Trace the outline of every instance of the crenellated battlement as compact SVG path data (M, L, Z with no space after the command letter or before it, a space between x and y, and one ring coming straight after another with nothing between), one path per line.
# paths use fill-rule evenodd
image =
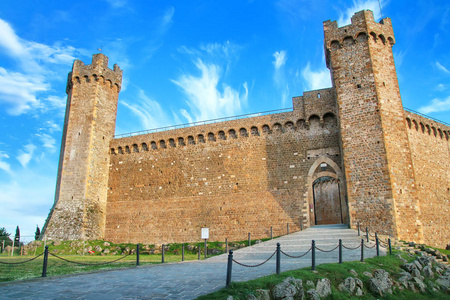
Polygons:
M72 88L74 84L82 84L94 82L99 82L104 85L108 84L110 88L117 88L117 93L120 92L123 72L117 64L114 64L113 69L108 69L108 57L101 53L93 55L92 62L90 65L86 65L80 60L75 60L73 66L72 71L69 73L67 86L66 93L69 93Z

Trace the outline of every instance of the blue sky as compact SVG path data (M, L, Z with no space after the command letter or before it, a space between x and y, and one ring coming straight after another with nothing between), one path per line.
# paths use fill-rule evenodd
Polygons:
M74 59L80 59L89 65L92 55L100 50L109 57L110 67L116 62L124 71L123 86L119 98L116 134L222 117L292 107L291 98L306 91L331 86L330 76L324 62L322 21L338 20L339 26L348 24L352 14L362 9L373 9L377 21L381 18L378 1L309 0L247 1L134 1L128 0L22 1L20 7L16 1L3 0L0 7L0 225L13 234L16 226L20 225L22 235L33 235L37 223L41 228L53 202L66 99L65 84ZM450 123L450 2L446 0L437 1L391 1L381 1L383 16L392 18L397 43L393 48L402 98L404 106Z

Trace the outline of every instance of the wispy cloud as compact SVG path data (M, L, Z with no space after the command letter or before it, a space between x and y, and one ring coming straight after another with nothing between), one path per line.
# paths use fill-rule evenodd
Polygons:
M42 134L36 134L36 135L39 139L41 142L43 147L47 149L52 153L54 153L56 150L56 140L48 134L44 133L40 133Z
M54 70L55 66L62 65L66 66L71 64L75 56L79 56L81 52L70 46L62 46L59 42L51 46L47 45L25 40L16 35L12 27L5 20L0 19L0 49L17 64L16 70L6 69L0 67L0 104L5 104L7 113L11 115L19 115L27 112L35 108L41 108L46 106L41 103L46 101L39 97L42 93L51 91L51 80L60 79ZM54 98L48 98L50 105Z
M120 8L124 7L127 3L127 1L125 0L104 0L108 3L114 8Z
M173 22L173 19L175 11L174 7L171 7L166 10L161 19L160 26L160 33L163 34L169 29Z
M8 173L12 173L11 172L10 164L3 160L9 158L9 155L1 151L0 152L0 169Z
M24 146L24 150L19 150L19 155L16 157L17 159L24 168L26 168L26 167L32 158L34 150L36 149L36 146L32 144L27 144L29 145Z
M371 10L374 14L374 19L377 20L381 17L380 6L378 0L353 0L352 6L348 8L344 11L340 11L339 15L338 24L341 27L345 25L351 24L351 18L355 12L363 10ZM385 5L389 1L381 1L381 6Z
M147 129L161 127L171 124L169 119L159 103L147 96L143 90L139 90L137 100L132 103L123 100L119 102L129 109L138 119L141 126L138 128L143 128Z
M431 104L421 107L418 110L420 113L427 114L438 112L450 111L450 96L444 99L440 99L436 98L431 101Z
M248 97L248 89L247 82L244 82L242 86L243 92L241 93L225 83L219 86L221 74L221 67L215 64L206 64L200 58L194 62L196 67L202 74L198 77L189 73L185 73L176 80L171 81L180 87L187 98L186 102L190 109L189 117L186 110L181 113L189 120L193 120L197 121L235 115L241 113L242 104L246 104Z
M273 77L275 85L281 93L282 103L283 108L287 105L289 94L289 85L287 82L284 67L287 60L287 56L286 51L282 50L281 51L277 51L273 53L274 60L272 62L274 66L274 72Z
M450 71L440 63L441 62L436 61L436 67L440 70L448 74L450 74Z
M311 67L309 61L306 66L302 71L302 76L306 82L307 87L311 90L321 89L324 88L331 87L331 78L329 70L326 68L316 71L311 70Z

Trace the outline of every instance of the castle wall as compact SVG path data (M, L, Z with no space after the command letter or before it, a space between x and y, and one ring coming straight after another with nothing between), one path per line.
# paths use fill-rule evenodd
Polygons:
M300 222L309 227L308 172L315 161L323 155L340 164L336 119L332 113L334 109L334 93L324 90L308 93L303 97L294 98L294 103L318 101L313 110L303 109L290 112L186 128L112 140L111 145L112 149L107 208L106 238L113 241L122 241L156 243L182 242L199 240L201 227L210 227L210 240L223 240L227 238L235 240L246 239L249 231L255 239L270 236L271 226L275 235L285 234L288 222L292 232L300 229ZM167 148L161 148L161 141L165 144ZM171 147L170 138L176 143Z
M450 224L450 170L449 166L450 156L450 145L449 141L450 127L444 125L405 110L406 119L406 123L413 164L415 175L415 183L418 193L418 197L421 211L420 218L423 228L424 242L428 245L444 248L450 239L450 232L447 225Z

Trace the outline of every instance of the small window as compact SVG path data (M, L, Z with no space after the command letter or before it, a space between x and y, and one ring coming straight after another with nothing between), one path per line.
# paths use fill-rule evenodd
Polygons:
M231 138L235 139L237 138L236 133L234 129L230 129L228 132L228 136Z
M113 148L110 149L110 154L116 154L115 151L115 149Z
M169 142L170 147L176 147L175 140L171 138L170 137Z
M218 135L219 137L219 139L224 140L226 140L226 136L224 131L219 131Z
M141 145L142 149L142 151L148 151L148 148L146 143L142 143Z
M270 132L270 128L269 126L265 124L265 125L262 126L262 132L265 134L269 134Z
M180 137L178 139L178 145L181 146L185 146L184 138Z
M294 129L294 125L293 122L289 122L291 121L287 122L286 121L285 126L286 130L291 131L295 130Z
M197 139L198 139L198 143L205 143L205 141L204 136L200 134Z
M259 132L257 127L256 126L252 126L254 127L251 127L251 135L254 136L259 136Z
M138 153L139 151L138 145L137 144L133 144L133 153Z
M193 136L188 136L188 144L191 145L195 145L195 140Z
M216 141L214 133L210 132L209 134L208 132L208 141Z
M157 149L157 145L155 141L152 141L151 144L151 148L152 150L156 150Z
M125 148L125 152L127 153L131 153L130 148L131 147L127 146Z
M282 132L282 125L278 123L275 123L273 127L275 132L279 132L278 133Z
M118 147L118 153L120 154L124 154L123 149L122 147Z
M162 149L166 148L166 144L164 140L160 140L160 148L164 148Z
M240 131L240 136L243 137L248 137L247 129L243 128L241 128Z

